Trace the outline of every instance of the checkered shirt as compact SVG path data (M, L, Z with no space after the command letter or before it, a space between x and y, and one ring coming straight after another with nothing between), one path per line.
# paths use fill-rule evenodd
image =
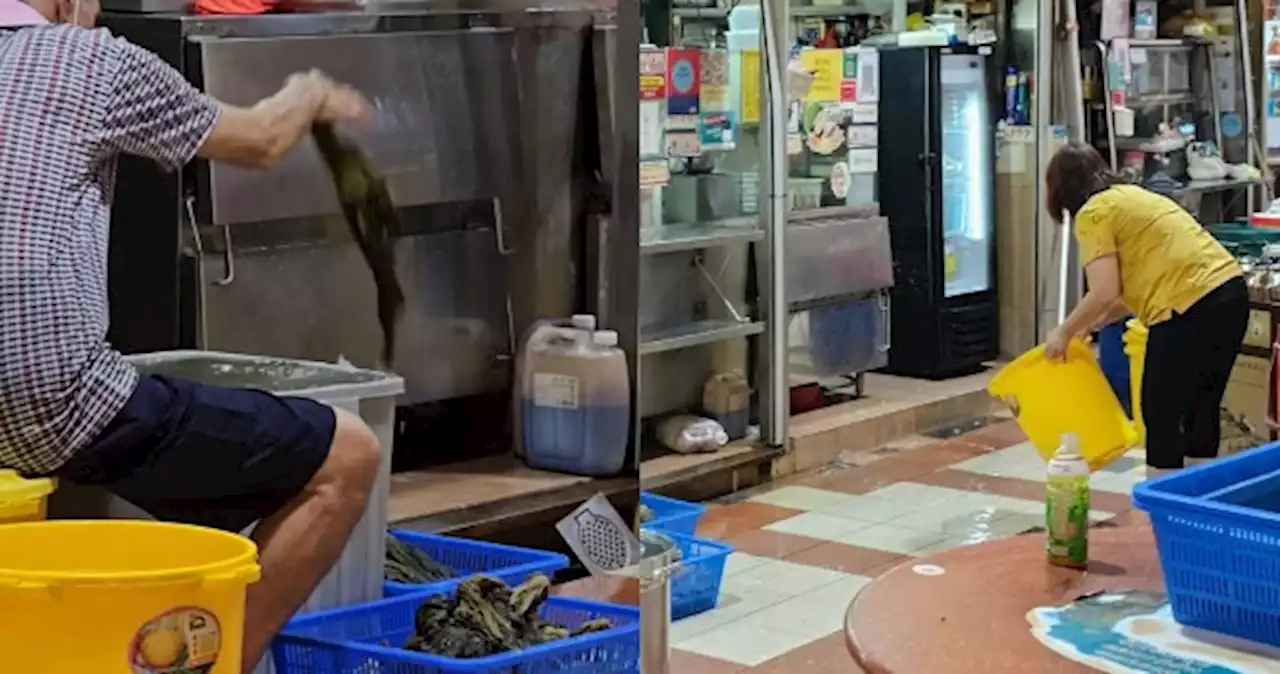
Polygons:
M181 75L154 55L100 29L90 31L65 24L0 30L0 466L29 474L53 474L74 454L90 445L127 403L137 384L138 374L108 343L107 265L109 220L118 153L145 156L174 171L190 161L217 121L217 104L188 84Z

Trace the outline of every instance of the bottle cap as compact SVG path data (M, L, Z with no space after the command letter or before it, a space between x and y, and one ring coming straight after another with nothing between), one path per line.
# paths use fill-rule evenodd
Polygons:
M593 338L594 343L598 346L610 348L618 346L619 340L619 336L616 331L608 330L602 330L594 333Z
M594 331L597 326L597 320L594 315L586 314L577 314L572 316L571 321L571 325L575 328L588 331Z

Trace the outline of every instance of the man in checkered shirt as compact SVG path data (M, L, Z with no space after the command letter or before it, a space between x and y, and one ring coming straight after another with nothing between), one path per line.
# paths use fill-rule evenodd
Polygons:
M305 600L334 563L365 507L381 457L378 439L357 416L308 400L278 397L257 391L217 389L177 379L140 375L107 342L107 244L116 159L121 154L140 155L175 171L195 157L249 167L269 167L294 147L316 121L349 121L368 116L369 106L360 94L315 72L292 76L277 94L248 109L223 104L199 92L156 56L93 26L98 0L29 0L0 0L0 466L29 475L55 475L67 482L102 486L162 519L241 531L258 521L252 537L259 543L263 579L248 590L244 668L258 662L272 636Z

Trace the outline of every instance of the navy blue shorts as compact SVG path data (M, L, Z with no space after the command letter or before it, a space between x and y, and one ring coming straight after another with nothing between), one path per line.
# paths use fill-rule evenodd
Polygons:
M174 378L144 374L127 405L94 442L79 452L57 475L70 482L103 487L164 521L199 525L237 532L280 509L301 492L325 462L335 433L336 417L331 407L308 399L280 397L256 390L216 388Z

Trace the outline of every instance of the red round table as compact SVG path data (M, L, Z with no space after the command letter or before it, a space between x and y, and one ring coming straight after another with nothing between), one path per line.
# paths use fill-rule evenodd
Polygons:
M1043 536L1033 534L950 550L901 565L871 582L857 595L846 616L846 636L851 653L869 674L1003 673L1086 674L1097 670L1068 660L1051 651L1033 636L1025 614L1036 607L1064 605L1085 594L1118 589L1163 590L1163 579L1150 526L1131 525L1090 531L1090 566L1087 573L1050 566L1045 561Z

